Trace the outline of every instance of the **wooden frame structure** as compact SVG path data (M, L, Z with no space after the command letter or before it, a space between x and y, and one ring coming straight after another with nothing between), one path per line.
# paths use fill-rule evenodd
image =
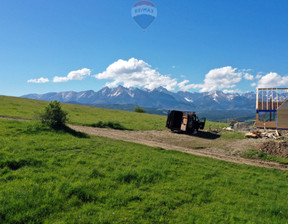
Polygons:
M277 129L278 125L277 124L277 111L280 106L287 100L288 100L288 88L258 88L257 90L256 101L256 127L259 128L270 128Z

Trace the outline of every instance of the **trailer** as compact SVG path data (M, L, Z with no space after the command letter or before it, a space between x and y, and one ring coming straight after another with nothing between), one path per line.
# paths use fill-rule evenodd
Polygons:
M195 112L193 112L192 112L172 110L173 111L168 111L167 121L166 123L166 127L172 131L178 131L188 133L194 133L198 131L200 129L204 129L206 120L206 118L201 118L200 120Z

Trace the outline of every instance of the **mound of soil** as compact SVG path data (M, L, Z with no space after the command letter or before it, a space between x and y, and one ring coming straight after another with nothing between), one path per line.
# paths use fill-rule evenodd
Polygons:
M269 141L264 143L259 146L258 150L263 152L269 155L271 155L284 158L288 158L288 141L282 142Z

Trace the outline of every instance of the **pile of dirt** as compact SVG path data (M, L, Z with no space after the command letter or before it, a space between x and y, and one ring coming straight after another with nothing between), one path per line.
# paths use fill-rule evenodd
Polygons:
M273 141L269 141L264 143L259 146L258 150L263 152L269 155L271 155L284 158L288 158L288 141L283 141L279 142Z

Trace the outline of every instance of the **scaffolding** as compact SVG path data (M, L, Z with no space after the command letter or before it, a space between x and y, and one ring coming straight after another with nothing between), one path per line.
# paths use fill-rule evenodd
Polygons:
M256 101L256 127L261 128L272 128L277 129L277 111L280 106L287 100L288 100L288 88L258 88L257 90Z

